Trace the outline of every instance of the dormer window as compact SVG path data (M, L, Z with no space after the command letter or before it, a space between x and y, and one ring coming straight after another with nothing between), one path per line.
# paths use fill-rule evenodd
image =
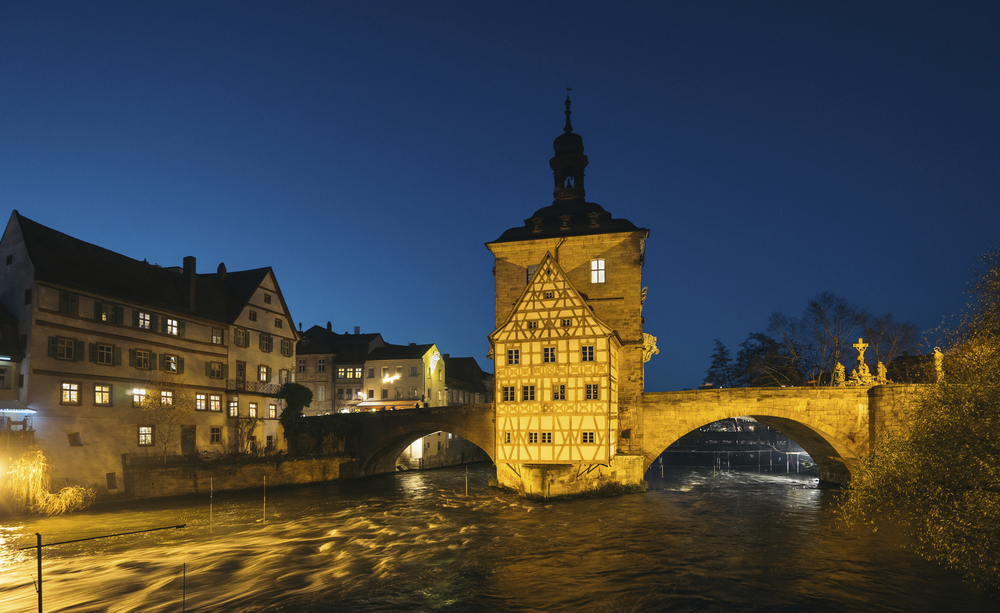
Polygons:
M543 227L543 220L540 216L532 219L532 226L533 232L538 233L542 231Z
M561 223L561 229L568 229L570 226L570 215L565 214L559 216Z
M596 212L592 212L588 214L591 228L599 228L599 221L600 213Z

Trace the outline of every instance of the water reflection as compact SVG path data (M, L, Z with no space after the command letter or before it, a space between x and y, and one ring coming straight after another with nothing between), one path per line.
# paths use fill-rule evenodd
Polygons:
M835 521L833 492L817 489L809 478L683 470L649 478L653 489L645 494L612 499L549 503L532 503L485 486L491 470L480 466L471 471L468 497L462 468L410 473L308 488L268 489L266 526L261 492L217 495L211 520L206 499L193 499L60 518L36 519L3 528L0 611L34 611L34 553L11 553L10 546L33 545L36 530L47 542L181 523L189 528L56 547L45 551L46 611L176 611L185 597L188 610L209 611L505 611L812 610L816 611L923 610L993 611L989 597L901 549L885 537L848 532Z

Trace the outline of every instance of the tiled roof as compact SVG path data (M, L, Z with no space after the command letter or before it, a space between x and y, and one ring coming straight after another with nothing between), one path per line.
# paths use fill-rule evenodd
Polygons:
M497 239L492 242L498 243L556 237L600 234L637 231L642 230L626 219L615 219L601 205L580 200L565 202L557 202L537 210L531 218L524 220L524 225L508 229ZM597 225L592 225L592 218Z
M405 345L398 345L386 344L385 346L374 349L368 356L369 360L411 359L421 359L434 344L427 344L419 345L415 344Z
M334 362L363 362L368 356L368 350L372 343L381 338L380 333L350 334L339 334L317 325L301 333L302 337L295 348L298 355L334 354Z
M474 357L456 357L444 356L446 384L450 387L460 387L467 390L486 392L487 390L483 380L490 375L482 371Z
M195 275L195 309L189 309L184 275L175 268L164 268L131 258L75 238L28 219L15 210L12 215L19 225L28 255L34 268L36 279L83 291L90 291L107 297L182 313L189 313L209 319L229 323L234 322L260 284L271 271L270 267L228 273L223 276L216 273Z

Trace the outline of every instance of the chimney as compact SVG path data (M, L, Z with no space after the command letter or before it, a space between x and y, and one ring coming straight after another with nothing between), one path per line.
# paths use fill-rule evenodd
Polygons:
M360 335L360 328L359 326L355 326L354 331L355 329L354 334L356 335Z
M220 281L224 281L226 277L227 273L226 268L224 263L220 263L217 269L217 274Z
M189 310L194 311L196 302L196 258L193 256L187 256L183 258L183 269L184 291Z
M328 331L332 331L332 322L328 321L326 327Z
M446 359L450 358L450 354L446 353L445 353L441 356L445 359Z

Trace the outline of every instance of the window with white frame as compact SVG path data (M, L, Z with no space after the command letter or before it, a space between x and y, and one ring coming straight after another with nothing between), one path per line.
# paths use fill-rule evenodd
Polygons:
M266 365L258 365L258 380L265 383L270 380L270 367Z
M133 402L133 407L142 407L145 403L147 394L145 389L141 388L135 388L132 390Z
M305 373L306 371L306 361L303 357L298 359L297 368L297 372L300 373Z
M138 326L140 329L151 330L151 314L147 312L143 312L139 311L138 314Z
M174 397L172 391L164 390L160 392L160 400L161 406L167 407L168 406L172 406Z
M319 358L317 361L317 372L325 372L326 360L323 358Z
M79 383L62 382L61 404L69 404L76 405L80 404L79 387Z
M199 411L203 411L207 410L207 394L195 394L195 410Z
M317 400L320 401L324 401L326 400L325 395L325 386L323 385L319 385L321 386L317 386Z
M591 283L605 283L605 259L595 259L591 261Z
M528 443L531 444L536 444L538 441L538 433L534 432L529 432L528 437Z
M507 364L512 365L519 364L519 349L509 349L507 352Z
M552 442L552 433L550 432L545 432L541 433L541 442L544 444L551 444Z
M556 347L543 347L543 363L556 363Z
M221 412L222 408L221 395L209 395L209 411Z
M138 446L154 446L154 425L144 426L140 425L138 428Z
M166 318L165 322L165 330L167 334L177 336L179 332L178 319Z
M531 401L535 400L535 388L532 384L531 386L522 386L522 401Z
M589 444L593 444L595 441L595 433L591 431L589 432L582 432L582 443Z
M277 405L273 404L269 404L268 414L268 418L271 419L277 419Z
M599 384L585 384L585 400L599 400Z
M251 418L256 418L257 416L257 403L249 403L248 412L248 416Z
M217 328L212 328L211 335L212 333L212 344L220 345L224 345L224 330Z
M97 363L103 365L113 365L114 348L113 345L103 344L97 344L96 352L97 356Z
M112 404L112 386L109 384L94 384L94 405L109 406Z
M560 401L565 400L565 384L559 384L553 386L552 395L552 401Z
M588 362L594 362L594 346L581 346L581 361Z
M228 405L228 416L234 418L239 416L238 406L238 401L230 401Z

